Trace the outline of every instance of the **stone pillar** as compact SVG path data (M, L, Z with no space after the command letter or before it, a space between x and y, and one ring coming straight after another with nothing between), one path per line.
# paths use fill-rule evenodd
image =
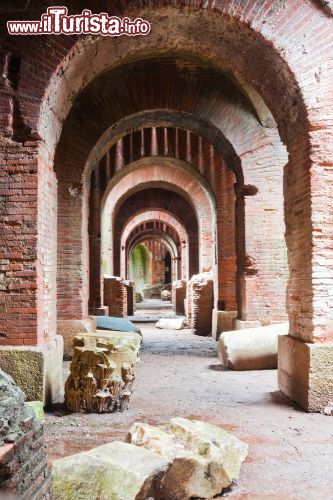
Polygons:
M89 201L89 224L88 228L89 236L89 313L93 314L98 311L101 305L101 218L101 202L103 193L100 176L100 168L98 167L92 172L91 181L91 187Z
M193 334L207 336L211 334L212 330L213 291L213 279L211 273L204 273L193 276L187 284L187 295L188 299L187 312L187 323Z
M89 184L88 178L82 180L82 172L64 167L58 159L55 166L58 182L57 251L57 331L64 339L65 359L68 359L72 340L78 333L92 331L94 327L94 320L88 314L89 280L89 240L88 236ZM43 212L48 211L47 206Z
M312 165L310 171L306 148L306 143L301 144L298 136L289 152L290 160L286 168L289 190L285 193L286 215L286 235L289 263L292 270L288 287L288 307L290 327L289 336L279 337L278 354L278 381L280 390L308 411L321 412L333 402L333 312L332 301L333 279L333 255L332 238L333 214L331 209L333 196L333 173L330 165L333 153L332 130L329 125L325 127L323 121L322 130L314 131L311 156ZM304 175L297 175L297 170L292 162L295 154ZM296 195L303 192L302 198Z
M61 361L62 339L56 335L56 224L57 202L57 183L48 152L42 143L27 139L23 144L9 139L1 143L0 178L1 201L0 206L0 236L2 248L0 259L0 323L1 327L0 348L0 367L7 371L21 387L22 383L35 387L36 366L33 362L38 358L38 367L42 367L41 372L36 374L40 383L37 391L40 399L46 403L56 402L61 398L62 380ZM55 363L50 367L50 358Z
M179 281L174 281L172 284L172 308L175 313L175 314L184 315L185 313L184 307L184 303L186 296L187 283L186 280L177 280Z
M275 322L282 322L287 320L286 301L286 292L288 276L288 266L286 245L284 239L284 230L282 180L282 169L276 166L276 175L270 182L264 183L252 173L252 180L256 185L244 185L237 192L236 217L237 241L238 317L238 323L236 327L240 329L265 325Z

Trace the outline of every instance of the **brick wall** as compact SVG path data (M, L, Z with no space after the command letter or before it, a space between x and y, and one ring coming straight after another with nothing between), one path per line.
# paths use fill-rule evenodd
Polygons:
M109 311L109 316L119 317L123 317L126 315L127 303L127 297L126 288L122 279L118 277L110 277L104 276L103 280L104 286L104 305L108 307Z
M120 317L124 317L128 315L133 315L134 301L133 295L134 291L134 286L133 282L117 277L112 277L104 276L103 280L104 300L104 306L108 306L108 312L109 316Z

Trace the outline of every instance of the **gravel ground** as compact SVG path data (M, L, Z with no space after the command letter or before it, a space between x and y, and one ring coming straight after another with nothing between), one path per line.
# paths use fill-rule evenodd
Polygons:
M236 499L278 499L333 500L333 418L319 414L305 414L278 391L275 370L263 371L239 372L223 370L216 356L216 344L213 339L193 336L189 330L173 331L156 329L153 324L140 324L144 339L130 409L124 413L99 415L93 414L66 414L62 406L48 413L46 421L46 439L50 461L118 439L124 439L129 428L134 421L144 421L155 424L166 423L171 416L178 416L199 419L221 426L249 444L249 455L242 467L239 481L228 491L224 492L223 497L232 497ZM69 362L64 364L64 377L68 376Z

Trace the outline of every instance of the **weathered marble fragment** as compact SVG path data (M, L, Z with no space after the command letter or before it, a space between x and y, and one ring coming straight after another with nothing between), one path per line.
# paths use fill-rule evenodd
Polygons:
M148 449L165 457L171 464L161 485L162 499L185 500L194 497L207 499L221 493L224 488L230 486L232 482L238 478L241 465L247 454L247 445L229 433L218 427L201 421L193 421L182 418L173 418L166 426L156 427L143 423L135 423L131 429L127 437L128 442Z
M288 335L289 325L287 321L286 323L274 324L267 326L224 332L220 336L217 349L219 359L226 368L230 368L236 370L245 370L272 369L277 367L278 345L278 336Z
M122 411L128 408L129 401L135 376L135 367L137 362L141 338L137 333L106 331L98 331L93 333L86 333L76 336L74 340L74 353L70 368L70 374L65 385L65 404L68 409L74 411L82 411L103 413L104 412Z
M156 327L162 329L180 330L181 329L186 328L186 319L184 318L162 318L156 323Z
M168 460L160 455L149 450L121 442L114 442L93 449L87 452L79 453L53 462L53 500L77 500L82 499L93 500L97 499L128 500L140 500L161 498L158 492L161 483L169 466Z

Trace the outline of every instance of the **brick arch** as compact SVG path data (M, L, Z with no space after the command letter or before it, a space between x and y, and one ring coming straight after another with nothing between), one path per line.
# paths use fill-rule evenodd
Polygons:
M119 208L114 227L113 236L113 246L115 249L114 260L115 264L114 271L117 275L120 274L120 254L121 234L128 220L137 213L153 209L170 213L173 217L177 217L178 212L182 214L182 222L190 238L189 253L189 275L197 274L199 269L198 254L198 222L192 206L180 195L175 192L159 189L150 189L136 193L128 198ZM100 203L105 187L105 183L101 184L102 179L97 175L99 170L93 173L90 201L90 214L89 235L90 253L89 251L90 265L90 282L89 305L90 311L101 306L101 240L100 236L101 232Z
M218 9L213 12L218 19L215 23L222 21L228 23L232 19L232 30L220 30L225 34L226 39L219 37L218 52L216 46L209 50L205 41L216 38L208 36L205 31L205 39L201 39L199 25L196 34L196 46L217 60L221 60L221 54L227 58L233 74L241 73L244 80L252 83L255 88L261 95L270 108L279 127L280 133L288 146L290 162L287 171L291 178L297 179L297 174L307 164L313 163L308 154L310 143L307 133L306 121L307 117L303 97L305 88L300 93L301 82L297 82L294 76L298 68L296 62L292 60L291 53L296 53L295 47L289 53L289 70L287 62L283 59L279 44L283 45L284 39L278 41L264 31L269 43L261 33L261 14L255 9L246 10L247 6L232 13L221 10L221 16L216 16ZM297 262L298 257L307 248L307 262L302 271L293 269L289 290L295 290L290 296L290 314L292 321L292 326L298 329L301 337L311 340L312 336L309 321L303 322L301 318L299 301L292 298L301 295L305 279L309 280L307 290L312 290L312 285L309 281L311 262L311 255L312 243L308 235L303 234L301 240L295 236L298 231L297 227L307 227L306 219L312 228L311 213L311 207L307 198L304 202L304 220L291 220L290 211L286 212L287 224L287 234L290 258L293 262ZM287 204L292 207L297 197L297 193L306 190L305 183L308 181L303 179L303 184L292 181L287 190ZM180 42L184 51L197 53L199 49L194 47L190 37L185 38ZM266 60L271 72L265 74L265 81L260 80L262 72L258 66ZM307 310L312 311L312 292L307 294ZM81 82L89 81L89 75L80 75L80 71L74 71ZM107 61L107 52L100 50L98 56L102 54L103 70ZM183 12L179 11L171 28L177 27L177 20L182 18ZM298 11L296 3L290 12L290 17L294 18ZM254 15L256 21L253 26L257 29L250 29L247 23L251 23ZM217 27L214 23L207 23L205 30L212 26ZM242 57L232 57L236 50ZM192 30L195 19L194 13L191 19ZM168 44L168 39L160 37L164 44ZM236 38L236 32L242 32L242 37ZM179 47L180 36L174 37ZM182 29L186 24L186 19L182 19ZM85 56L88 57L89 50L86 46ZM96 44L93 51L96 58ZM262 57L258 58L257 53L261 53ZM66 64L61 69L66 71ZM168 20L168 29L170 32L170 24ZM47 122L52 123L48 116ZM267 12L262 8L263 13ZM77 87L74 92L78 91Z
M137 57L148 57L159 52L175 51L181 46L184 53L193 54L193 57L204 54L215 67L218 65L231 73L241 87L244 81L249 89L249 81L259 94L255 97L251 91L248 96L259 117L262 113L262 103L258 101L261 95L271 110L277 122L281 121L286 128L286 137L296 120L295 109L296 102L298 117L305 117L305 108L302 104L302 97L293 72L288 70L288 65L293 62L291 56L288 61L281 48L281 41L273 38L273 33L263 29L260 23L267 11L262 4L260 12L248 4L234 12L229 12L227 4L221 7L214 4L214 19L210 11L210 5L206 9L190 11L182 8L185 0L170 8L166 4L162 7L159 2L149 2L150 9L141 11L131 8L131 15L146 15L159 28L152 31L149 37L138 37L134 48L121 37L111 40L104 36L99 39L83 38L69 49L59 63L59 72L53 74L48 84L39 118L38 129L41 135L59 137L61 123L65 119L76 96L94 78L108 68L117 67L119 55L123 61L132 61ZM265 75L266 79L264 85L261 77L259 52L263 54L261 58L270 62L271 72ZM296 18L299 13L299 5L293 4L290 8L291 17ZM59 92L64 96L65 106L60 107L57 102ZM190 32L196 33L195 40L188 36L189 31L185 27L191 27ZM159 16L164 11L166 15L162 21ZM216 39L216 34L222 32L224 36ZM90 60L94 62L94 68L86 62ZM233 56L242 52L242 58ZM169 15L173 16L173 24L169 20ZM122 10L126 12L127 7L125 3ZM53 126L52 134L47 128ZM61 77L66 74L66 83ZM278 95L282 100L273 99ZM202 28L203 19L205 28ZM68 84L73 80L73 85ZM255 18L256 22L250 22ZM165 32L165 36L160 35Z
M137 40L134 49L123 39L108 46L84 37L76 44L73 39L32 41L25 39L6 42L6 48L13 46L23 55L24 62L18 89L5 75L4 116L1 125L6 136L15 138L6 145L6 158L23 166L15 171L10 167L1 173L7 182L8 170L13 180L32 182L34 188L22 205L22 210L31 210L31 225L22 233L22 228L2 227L3 241L15 241L19 247L23 236L32 243L20 253L25 273L30 273L28 283L22 283L22 275L14 275L17 285L29 285L32 291L28 302L32 310L23 321L32 344L55 333L55 317L52 305L55 291L55 237L50 228L54 227L54 210L47 210L56 190L52 161L56 142L73 99L97 72L139 54L148 57L153 51L179 49L197 56L204 55L213 63L217 61L232 74L253 85L269 107L278 125L280 133L288 148L289 158L284 177L286 226L290 273L289 290L289 314L292 334L300 342L331 341L329 326L333 318L333 308L323 301L333 283L333 271L329 263L332 254L330 222L322 226L324 208L331 206L331 133L330 113L333 100L326 90L332 86L332 67L331 20L326 18L314 2L280 1L248 2L239 5L228 2L209 4L204 10L194 1L195 9L186 9L185 5L193 5L185 0L177 3L177 7L161 6L159 2L150 2L150 9L145 2L133 9L132 14L146 16L158 27L150 40ZM16 312L17 293L11 293L8 283L11 275L7 271L5 277L7 310L5 330L9 336L2 342L9 343L10 335L22 331L21 319ZM7 210L15 209L17 201L6 194L5 206ZM11 124L13 96L21 111ZM316 399L310 402L306 399L302 404L307 407L319 407ZM80 195L80 186L71 186L72 192ZM33 82L36 94L28 89L29 82ZM123 2L121 12L127 12L128 4ZM66 102L63 109L59 108L57 100ZM322 264L323 248L328 259ZM41 63L37 67L33 57ZM325 276L323 282L317 276Z
M215 265L213 242L216 227L214 217L214 211L215 201L210 189L204 179L200 179L200 175L192 172L184 162L162 158L149 158L144 161L140 161L124 169L110 182L103 199L102 226L102 234L104 233L102 244L103 269L113 261L113 250L110 245L113 224L117 208L128 197L135 192L152 186L165 187L182 195L194 208L197 215L199 227L199 260L201 269L213 269ZM112 269L107 272L112 272Z
M149 274L153 284L162 282L159 278L161 271L160 265L156 262L154 263L154 255L161 255L161 248L163 248L162 256L169 252L171 259L171 282L177 279L178 273L178 268L179 256L177 247L172 238L165 233L157 231L157 232L146 231L145 233L136 235L130 245L128 255L128 275L131 280L130 273L130 262L132 253L138 245L143 245L149 252L149 257L150 270ZM136 283L134 279L135 285L136 290Z
M149 230L144 232L140 235L139 234L133 237L133 239L129 245L128 254L130 255L135 246L141 243L148 242L157 242L162 244L170 254L172 261L172 281L178 279L178 266L179 254L177 246L172 237L164 232L160 231L153 231Z
M181 261L181 276L178 278L188 279L189 274L188 267L189 238L185 228L179 220L169 212L158 210L151 210L149 211L145 211L135 215L128 221L123 231L121 238L121 276L125 276L126 270L126 259L128 259L128 254L126 251L126 244L127 240L130 236L130 233L136 229L143 223L149 221L159 221L164 223L175 230L178 236L178 240L180 249L180 253L179 257Z
M226 106L223 111L224 121L220 127L226 140L233 138L234 155L228 150L216 130L208 125L203 134L201 121L189 114L178 113L177 118L183 124L180 128L170 127L171 121L175 116L172 110L155 110L129 117L113 132L117 136L110 136L110 129L101 139L101 144L111 146L97 168L102 171L105 183L129 162L147 154L172 156L191 163L210 183L217 200L218 226L218 298L228 310L238 309L239 319L264 321L281 320L286 317L285 294L288 273L283 228L282 180L283 176L282 167L288 160L275 128L267 130L253 123L250 130L247 120L231 106ZM244 204L242 187L245 182L257 190L255 198L248 198ZM233 211L233 183L237 180L237 222ZM130 120L142 129L134 127L129 134L118 135L125 130ZM116 248L119 230L115 227L114 244ZM243 124L246 123L247 140L244 137ZM270 256L265 251L268 245L269 240ZM237 179L233 181L231 169ZM236 273L236 250L238 267ZM266 307L268 299L271 307ZM157 127L156 123L165 125ZM251 269L247 268L250 261ZM237 242L235 251L235 238Z
M115 223L115 229L113 235L113 245L116 250L114 257L115 267L117 270L117 261L119 262L119 256L117 252L121 245L122 233L125 227L131 219L137 215L139 217L144 213L150 213L154 210L154 214L161 213L161 217L169 218L174 221L175 225L180 224L183 228L191 247L189 254L191 261L187 274L198 274L198 225L196 216L193 209L188 202L176 193L165 190L150 189L136 193L125 201L119 208ZM182 222L179 218L178 213L182 213Z

